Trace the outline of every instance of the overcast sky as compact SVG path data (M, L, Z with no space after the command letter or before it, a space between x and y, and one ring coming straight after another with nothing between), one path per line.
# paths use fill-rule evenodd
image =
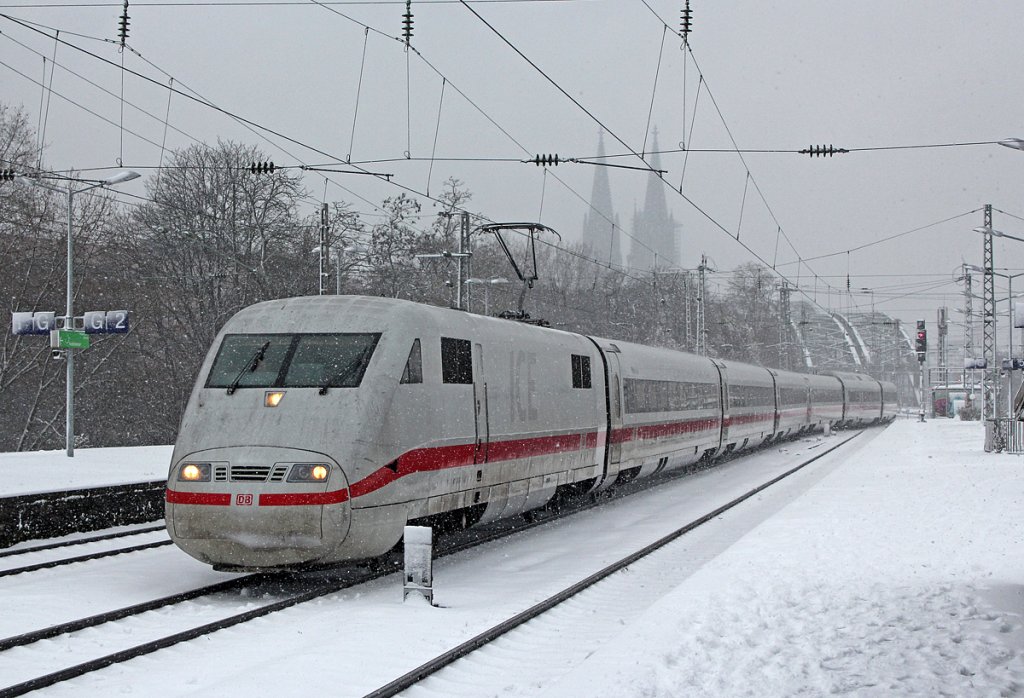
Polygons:
M44 57L54 57L54 40L0 17L0 100L25 107L35 124L45 119L46 162L51 169L129 167L150 175L160 163L170 75L178 89L192 89L224 109L310 147L265 132L258 136L224 114L172 94L166 149L222 138L258 144L278 165L321 164L350 158L369 171L394 174L394 183L435 196L448 176L459 177L474 195L470 208L493 220L537 220L555 228L567 241L578 240L595 170L591 165L565 163L547 172L529 163L493 161L557 153L562 159L595 156L601 125L608 154L642 153L649 122L663 150L733 149L790 151L821 144L852 149L991 141L1024 136L1024 54L1018 47L1024 22L1017 3L1007 1L705 2L694 0L690 58L675 32L683 2L660 0L471 1L472 11L459 2L414 0L413 53L398 42L405 2L282 2L276 5L160 2L132 2L128 52L120 53L116 42L121 3L77 1L0 2L0 13L60 31L62 37L111 63L59 44L48 109L42 88ZM669 203L680 228L681 267L693 268L706 253L722 271L759 257L829 308L871 307L871 288L878 309L910 322L921 316L933 324L938 305L962 306L961 287L952 282L961 261L981 265L981 206L992 203L996 229L1024 236L1024 196L1024 153L992 144L957 147L875 150L815 159L791 153L678 152L660 155ZM331 174L325 198L350 201L368 216L383 198L404 190L371 177ZM632 219L651 174L609 168L614 204L629 245ZM1023 243L996 241L995 266L1022 269ZM324 198L324 174L306 177L311 207ZM952 217L949 222L845 254L847 250ZM123 131L121 59L126 67L155 79L162 87L125 73ZM620 165L645 166L636 156L608 160ZM122 188L140 196L145 190L138 181Z

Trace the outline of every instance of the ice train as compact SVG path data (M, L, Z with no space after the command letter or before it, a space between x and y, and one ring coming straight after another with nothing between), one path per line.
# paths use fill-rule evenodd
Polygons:
M895 386L860 374L809 375L757 367L393 299L355 296L317 296L266 301L241 310L224 325L206 357L185 410L172 457L166 493L166 525L173 542L199 560L227 570L284 569L373 558L394 547L408 522L475 524L526 513L559 498L600 491L621 483L828 425L864 425L891 420L896 415Z

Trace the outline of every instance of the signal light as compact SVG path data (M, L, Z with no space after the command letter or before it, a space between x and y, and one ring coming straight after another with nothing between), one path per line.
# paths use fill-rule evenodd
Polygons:
M923 320L918 320L916 333L915 350L919 361L923 362L925 359L927 351L927 332L925 328L925 324Z
M256 175L269 174L273 174L276 168L272 160L268 162L255 162L251 163L250 170L251 174Z
M556 154L546 154L542 155L538 154L531 162L538 166L557 166L560 162L560 157Z
M5 181L13 181L17 175L13 169L0 169L0 182Z
M129 0L124 0L123 11L119 21L119 25L118 34L121 48L124 48L128 34L129 21L129 17L127 13L129 5Z
M402 27L402 34L406 47L410 46L410 41L413 34L413 14L411 10L411 0L406 0L406 11L403 15Z

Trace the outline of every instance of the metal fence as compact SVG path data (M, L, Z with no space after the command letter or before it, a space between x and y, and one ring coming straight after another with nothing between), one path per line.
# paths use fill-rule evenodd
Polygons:
M1024 422L1016 419L1000 418L986 421L985 440L985 452L1003 452L1015 454L1024 454Z

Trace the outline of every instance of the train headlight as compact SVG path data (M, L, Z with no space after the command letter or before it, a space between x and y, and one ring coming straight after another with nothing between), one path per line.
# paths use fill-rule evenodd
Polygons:
M187 463L180 468L178 478L179 481L199 482L209 482L211 478L211 465L208 463Z
M293 465L288 478L288 482L322 482L327 480L329 473L329 467L323 464L307 463L299 463Z
M277 407L283 398L285 394L283 391L269 391L265 393L265 407Z

